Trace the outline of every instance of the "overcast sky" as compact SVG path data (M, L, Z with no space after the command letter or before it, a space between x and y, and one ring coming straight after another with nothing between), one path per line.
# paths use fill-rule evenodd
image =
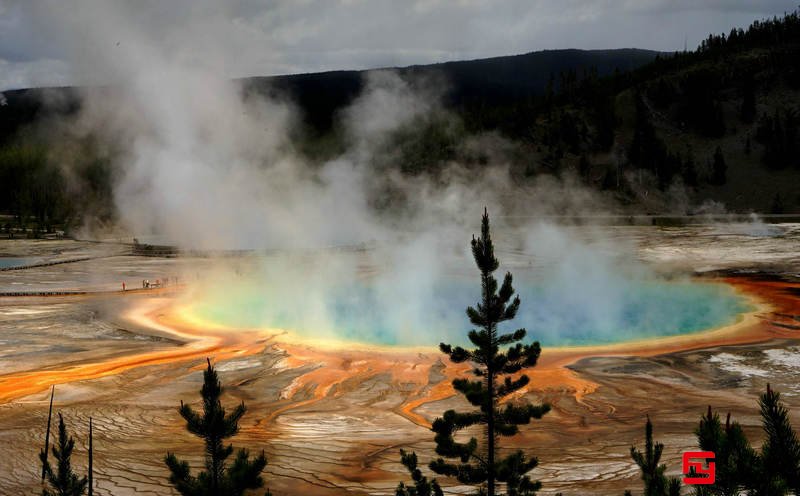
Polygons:
M692 49L710 32L728 32L732 26L745 27L754 20L781 14L797 7L798 0L515 0L499 1L455 0L235 0L227 1L187 0L0 0L0 90L34 86L106 82L118 75L91 62L101 52L105 61L124 45L147 43L152 49L186 63L204 65L225 76L268 75L341 69L361 69L513 54L546 49L573 48L591 49L633 47L669 51L683 49L685 40Z

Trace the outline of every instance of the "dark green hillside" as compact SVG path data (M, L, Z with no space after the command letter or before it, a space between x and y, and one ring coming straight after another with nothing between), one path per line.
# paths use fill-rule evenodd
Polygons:
M622 212L685 214L720 211L778 213L800 213L800 51L800 23L797 12L706 38L695 51L665 54L641 50L555 50L503 57L395 69L413 85L432 80L443 81L442 108L417 119L376 145L386 151L375 155L375 169L396 168L407 174L437 174L443 165L454 161L477 169L495 161L509 164L518 181L524 183L539 175L578 176L585 185L615 198ZM86 211L102 222L114 220L111 189L117 165L114 147L100 146L91 136L66 148L56 135L33 132L48 116L73 114L81 107L77 88L57 88L8 91L0 108L0 216L0 228L16 226L41 229L84 222ZM336 157L349 145L339 126L339 112L357 97L365 85L365 72L341 71L242 80L244 91L280 96L292 100L301 111L303 124L295 133L296 149L317 163ZM92 98L114 98L111 91L93 90ZM60 165L69 160L69 177Z
M554 96L555 104L536 117L533 134L543 150L539 161L555 163L555 170L571 169L581 174L589 185L614 191L622 200L656 212L689 213L705 199L724 203L730 210L784 213L800 211L800 166L798 120L800 109L800 21L796 12L780 18L753 23L747 30L737 29L726 35L709 36L696 51L663 57L633 72L606 79L579 81L573 93ZM604 140L604 121L614 123L613 139ZM687 195L690 205L681 202Z
M543 95L553 77L563 73L579 74L590 70L601 76L634 69L653 61L659 52L635 49L601 50L583 50L570 49L543 51L511 56L395 68L401 75L413 79L431 75L442 77L448 85L444 103L447 107L464 109L480 105L487 106L506 105ZM364 75L371 71L334 71L322 73L244 79L247 89L269 93L286 95L296 102L304 113L305 121L318 132L330 131L336 111L351 102L363 90ZM561 83L555 80L556 88Z
M449 107L478 103L488 105L506 104L542 95L554 75L571 72L578 75L590 69L602 76L618 71L629 71L653 61L659 52L635 49L601 50L581 50L569 49L534 52L525 54L391 69L411 78L432 74L440 75L449 85L444 104ZM246 90L287 97L296 102L304 115L305 122L320 133L330 131L336 111L350 103L363 90L364 76L371 71L333 71L329 72L267 77L252 77L241 80ZM21 127L48 113L70 113L78 109L80 104L79 91L74 88L34 88L34 89L4 91L6 105L0 106L0 142L11 139Z

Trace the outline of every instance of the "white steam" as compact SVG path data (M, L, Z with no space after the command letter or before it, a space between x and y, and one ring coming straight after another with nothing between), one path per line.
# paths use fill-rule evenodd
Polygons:
M505 249L512 265L524 267L536 260L546 275L549 289L541 309L524 314L557 333L575 324L604 334L596 339L609 340L625 323L628 301L637 284L654 280L654 276L642 268L623 270L617 260L554 227L531 223L536 215L600 213L605 201L570 181L544 177L521 187L503 161L497 136L470 137L461 147L467 151L482 147L492 162L479 169L448 163L436 178L400 176L396 167L377 167L400 156L387 147L389 134L433 112L440 112L441 81L408 81L391 72L371 72L362 94L338 116L349 146L342 154L324 164L309 164L295 149L291 137L299 116L292 103L246 94L240 84L229 79L231 63L243 49L269 51L269 46L245 47L214 36L216 26L229 21L223 8L201 2L167 37L152 37L138 25L134 4L86 1L78 10L49 2L42 16L53 21L74 56L74 66L114 86L87 90L83 113L73 125L75 134L93 133L123 152L114 197L122 225L134 235L152 235L189 249L283 249L285 255L268 258L238 276L235 270L194 289L210 302L258 296L252 307L237 307L237 312L254 313L259 324L286 323L337 334L343 320L357 332L376 324L392 335L385 341L426 342L430 339L401 339L403 334L463 328L444 310L465 307L476 299L447 301L441 290L454 275L474 274L467 247L470 235L477 230L484 205L491 209L501 260ZM378 246L374 251L344 257L326 253L313 257L302 256L303 250L366 244ZM388 193L406 198L402 211L377 210L372 206ZM341 314L348 297L367 299L355 307L364 311ZM358 287L369 279L371 292L359 296ZM660 327L681 326L678 321L657 322Z

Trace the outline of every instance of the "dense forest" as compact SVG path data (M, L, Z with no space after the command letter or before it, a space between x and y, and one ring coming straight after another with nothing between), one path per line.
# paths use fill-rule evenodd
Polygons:
M435 75L447 82L442 108L395 132L386 145L397 151L386 166L398 168L407 175L436 174L447 163L457 162L469 167L483 167L493 159L481 151L467 153L460 145L467 137L491 133L510 143L502 159L521 183L542 174L578 177L587 186L614 198L623 212L684 215L703 213L709 206L734 212L793 213L800 211L800 195L794 186L800 177L800 160L797 155L800 96L800 20L797 10L782 17L753 22L747 29L735 28L727 34L711 35L694 50L667 54L641 50L554 50L515 56L396 69L406 79L413 80ZM81 225L89 217L96 222L114 222L112 189L118 169L117 152L89 137L65 148L58 133L41 131L47 117L75 115L82 108L78 88L14 90L4 93L0 113L0 230L7 232L28 228L28 235ZM346 146L336 117L363 89L366 72L345 71L241 80L243 91L290 98L300 110L302 125L295 134L296 148L314 164L336 157Z

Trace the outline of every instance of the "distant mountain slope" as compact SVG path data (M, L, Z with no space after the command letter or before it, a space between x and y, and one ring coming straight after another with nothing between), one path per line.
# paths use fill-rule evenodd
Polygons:
M629 71L651 62L659 53L654 51L634 49L592 50L565 49L541 51L518 55L397 68L388 68L407 75L440 74L450 85L445 104L455 105L479 101L483 104L493 105L542 95L552 76L558 87L558 74L569 71L581 72L592 69L600 76L611 74L615 71ZM245 88L258 92L281 93L290 97L303 111L306 122L313 128L321 132L330 130L334 113L349 103L361 91L367 71L334 71L328 72L266 77L242 78ZM55 111L66 112L77 110L79 103L77 88L40 88L5 91L6 105L0 106L0 143L9 140L21 126L34 120L44 109L43 102L58 102Z
M470 104L497 105L540 96L545 92L549 81L553 78L555 90L559 85L558 74L573 71L578 74L592 70L600 77L612 74L616 71L624 72L635 69L653 61L660 53L655 51L635 49L591 50L566 49L539 51L518 55L395 68L388 68L406 76L441 75L449 86L445 96L445 105L452 106ZM330 129L335 111L347 105L362 89L365 75L368 71L335 71L330 72L268 77L256 77L243 79L248 89L264 92L282 92L290 96L305 113L306 122L318 130L323 131Z
M594 68L598 77L610 75L617 71L623 72L630 71L653 61L660 53L655 51L636 49L592 50L564 49L566 50L548 50L518 55L466 61L450 62L426 66L415 66L405 69L411 72L434 70L441 71L452 85L452 93L475 97L492 98L508 101L543 94L552 77L556 90L559 85L558 74L573 71L580 72Z

